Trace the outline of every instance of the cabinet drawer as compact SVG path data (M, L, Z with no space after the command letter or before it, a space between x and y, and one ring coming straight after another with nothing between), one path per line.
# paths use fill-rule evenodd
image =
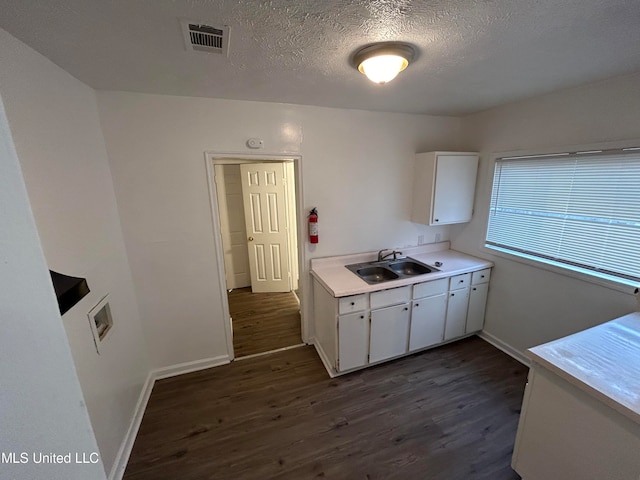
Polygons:
M371 309L394 305L402 303L407 303L411 298L411 285L403 287L396 288L370 293L370 299Z
M472 285L482 284L484 283L488 283L490 279L491 269L489 268L485 269L475 272L472 273Z
M450 278L449 290L454 290L464 288L470 285L471 277L471 273L467 273L465 274L458 275Z
M368 309L367 300L368 294L364 293L366 294L362 294L339 298L339 306L338 310L340 315L347 313L355 312Z
M441 279L417 284L414 285L413 290L413 299L423 298L440 294L447 292L449 281L446 277Z

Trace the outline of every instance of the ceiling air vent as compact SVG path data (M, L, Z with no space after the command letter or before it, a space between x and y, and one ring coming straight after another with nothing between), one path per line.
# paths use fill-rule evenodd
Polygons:
M185 43L187 50L210 53L221 53L228 57L229 35L229 26L218 26L185 20L181 21Z

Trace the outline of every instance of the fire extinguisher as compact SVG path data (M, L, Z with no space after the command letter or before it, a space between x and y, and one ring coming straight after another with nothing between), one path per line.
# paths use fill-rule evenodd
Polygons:
M317 209L313 208L310 212L308 218L309 242L312 244L318 244L318 218Z

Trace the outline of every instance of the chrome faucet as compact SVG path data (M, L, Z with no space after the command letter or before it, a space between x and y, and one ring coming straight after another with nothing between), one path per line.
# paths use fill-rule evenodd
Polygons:
M382 261L388 257L392 255L393 255L393 260L397 260L397 255L402 255L402 252L393 250L393 251L384 255L383 256L383 252L387 251L389 249L383 249L378 252L378 262Z

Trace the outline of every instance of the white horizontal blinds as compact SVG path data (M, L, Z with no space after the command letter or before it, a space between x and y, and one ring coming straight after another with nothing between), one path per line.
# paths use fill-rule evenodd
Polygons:
M606 153L582 155L578 154L541 158L500 159L496 162L487 236L487 244L517 251L630 279L640 280L640 150L630 153Z

